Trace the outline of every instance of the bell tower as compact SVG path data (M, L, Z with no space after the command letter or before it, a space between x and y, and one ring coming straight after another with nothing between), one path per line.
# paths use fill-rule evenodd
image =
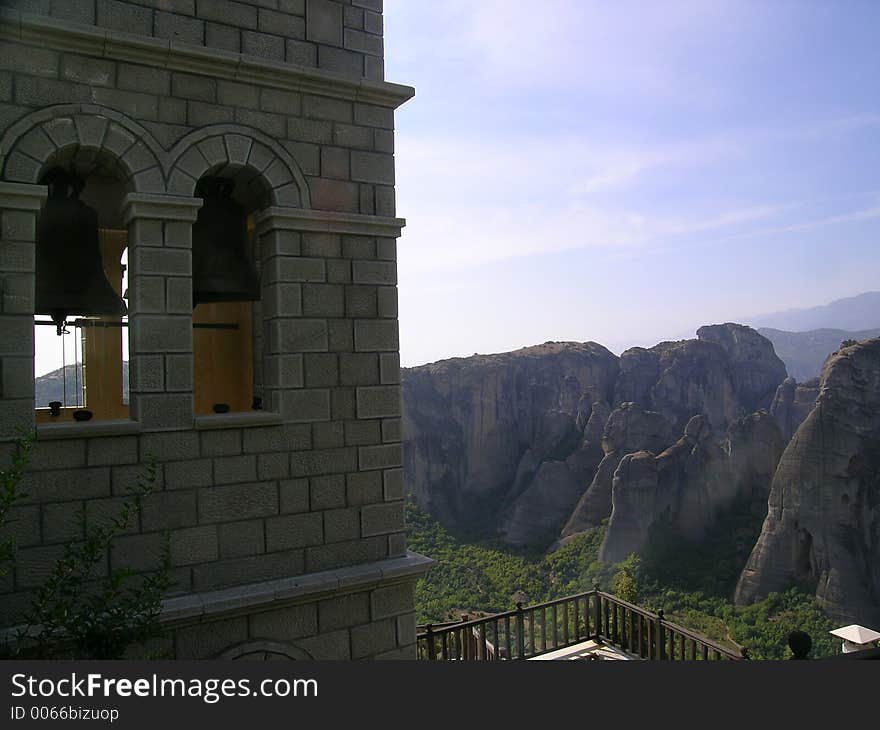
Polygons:
M12 627L62 549L115 505L152 455L157 461L156 490L145 499L134 528L116 539L101 566L105 574L122 567L147 575L168 540L174 583L163 603L161 653L179 658L279 656L294 659L415 658L414 584L431 562L406 550L404 526L396 256L404 220L396 216L394 168L394 113L415 91L384 80L382 0L335 0L148 3L122 0L69 4L8 0L0 12L3 53L17 60L10 84L0 86L0 448L8 455L21 428L37 434L26 478L30 497L16 508L16 570L0 583L0 627ZM35 355L35 318L80 334L73 347L86 403L49 409ZM74 420L72 410L90 410L90 420Z

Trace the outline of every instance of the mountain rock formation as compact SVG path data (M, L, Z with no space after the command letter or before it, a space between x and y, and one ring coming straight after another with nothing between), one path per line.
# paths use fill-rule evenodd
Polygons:
M627 402L622 404L611 413L606 423L601 442L604 455L587 490L583 494L562 531L562 539L567 538L599 525L612 512L612 483L616 471L625 455L644 450L658 452L673 440L674 431L670 422L661 414L653 411L645 411L637 402Z
M819 383L818 379L813 380L800 384L793 378L789 377L778 387L769 411L776 421L784 439L787 442L814 407L819 393Z
M840 350L825 363L818 397L815 407L799 427L784 451L772 483L767 514L760 537L741 575L734 599L743 605L796 583L813 590L828 612L840 621L880 625L880 339L873 339Z
M599 446L587 440L598 431L595 420L590 424L595 404L610 401L618 371L617 357L599 344L589 343L550 343L503 354L449 360L403 371L404 465L412 494L418 504L447 525L461 528L496 526L499 513L515 514L515 502L523 496L523 517L532 510L527 503L535 498L543 510L545 496L570 511L578 497L564 473L570 456L578 469L579 460L598 462ZM553 494L543 495L529 489L538 474ZM562 463L541 471L543 462Z
M703 538L721 512L737 499L743 499L757 506L765 505L772 478L784 446L782 437L774 418L764 410L731 423L725 440L719 444L705 415L697 415L690 419L681 438L657 456L645 450L624 456L613 477L611 518L600 550L600 560L612 563L625 559L630 553L642 551L648 541L651 528L660 521L666 522L686 539L697 542Z
M613 479L624 456L644 449L656 455L677 441L695 415L704 416L705 427L721 441L734 421L769 406L787 372L768 341L747 326L727 324L699 328L697 339L662 343L652 348L632 348L618 358L596 343L548 343L506 354L455 359L403 371L404 464L411 494L418 504L451 528L497 533L512 545L546 542L564 526L562 537L568 537L611 517Z
M633 401L662 414L671 421L677 433L682 433L692 415L705 414L716 431L723 433L731 422L742 415L769 406L778 385L786 376L785 364L776 356L769 341L750 328L733 324L702 326L697 332L697 339L661 343L649 349L633 348L623 353L620 358L621 375L615 389L615 402Z

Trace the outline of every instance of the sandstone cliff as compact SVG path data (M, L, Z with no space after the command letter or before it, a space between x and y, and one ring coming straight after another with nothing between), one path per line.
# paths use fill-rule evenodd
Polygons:
M657 412L644 410L637 402L627 402L621 404L609 417L605 426L601 442L604 455L588 488L583 494L562 531L562 539L568 538L600 524L602 520L610 516L612 511L612 481L622 459L628 454L644 450L658 452L674 440L674 431L669 421Z
M795 584L805 585L814 592L827 611L839 621L880 625L880 339L872 339L834 353L824 365L817 403L790 440L774 475L764 527L737 585L735 601L743 605Z
M793 378L788 378L778 387L769 411L776 420L784 438L787 442L814 407L819 393L818 378L799 385Z
M704 415L710 428L722 438L730 424L759 408L768 407L786 371L768 341L746 326L727 324L700 328L697 339L628 350L619 359L596 343L550 343L505 354L454 359L403 371L404 462L410 494L421 506L450 527L499 534L509 543L519 545L547 539L564 525L563 537L573 535L610 517L613 476L624 455L645 449L657 454L672 444L694 415Z
M620 359L620 373L615 388L615 401L632 400L652 409L648 411L634 405L625 420L620 409L613 414L625 427L616 429L627 437L614 439L611 433L603 443L605 455L589 488L580 500L562 533L563 541L597 524L612 514L612 485L616 469L625 455L644 450L657 455L676 440L676 434L687 433L697 426L690 423L695 414L704 417L698 422L704 433L705 450L723 441L729 427L748 414L769 407L779 384L785 377L785 369L769 342L750 328L734 324L703 326L697 331L698 339L662 343L650 349L634 348L623 353ZM694 468L692 464L686 480L681 471L672 470L666 480L679 479L677 490L684 492L690 486L689 496L677 509L715 515L718 505L697 507L694 500L722 500L711 489L694 489ZM703 478L721 480L721 476L708 472ZM688 535L700 533L704 527L684 531Z
M742 416L760 409L769 407L777 388L786 376L785 366L775 354L771 343L752 329L741 325L729 324L700 327L697 339L661 343L649 349L635 348L628 350L621 355L620 369L621 373L615 388L615 402L636 401L648 409L664 414L680 434L693 415L706 414L713 429L722 435L730 423Z
M703 539L721 512L738 499L746 501L761 509L765 506L771 481L784 444L775 420L764 410L733 422L724 441L718 442L705 415L691 417L681 438L657 456L647 450L624 456L613 476L612 512L600 552L600 560L613 563L625 559L630 553L642 551L648 542L652 527L662 521L688 540L698 542Z
M617 357L597 343L550 343L509 353L450 360L403 371L404 465L410 492L419 505L448 525L461 528L497 528L502 513L526 527L539 511L553 510L559 527L583 489L579 480L576 490L564 472L569 468L564 462L574 455L574 471L591 473L589 461L598 454L598 445L590 442L598 429L592 412L606 413L618 372ZM544 530L537 522L526 535L514 528L511 539L518 542ZM529 489L536 478L545 488ZM523 504L516 518L516 502L521 496ZM563 464L542 469L544 462Z

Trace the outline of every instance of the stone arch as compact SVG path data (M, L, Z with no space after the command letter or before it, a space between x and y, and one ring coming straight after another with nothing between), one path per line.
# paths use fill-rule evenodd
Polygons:
M236 180L236 185L259 201L262 208L272 205L302 208L311 208L308 184L298 164L286 149L267 135L252 128L236 124L221 124L202 128L184 136L172 149L169 156L168 192L193 197L197 181L207 174L226 173Z
M126 185L131 193L165 193L165 152L149 131L120 112L104 107L86 104L63 104L47 107L27 115L12 125L0 140L0 176L4 181L37 184L50 165L70 163L86 172L103 171L111 173Z
M233 645L219 653L216 658L223 660L285 660L312 661L313 657L303 649L290 644L268 640L252 640Z

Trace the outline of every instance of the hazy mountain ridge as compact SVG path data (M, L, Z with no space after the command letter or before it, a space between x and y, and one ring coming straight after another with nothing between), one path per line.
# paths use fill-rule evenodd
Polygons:
M63 402L65 386L64 381L66 376L68 402L72 405L77 379L81 380L82 374L77 372L79 368L79 364L69 364L64 368L60 368L35 378L35 404L37 408L47 408L51 401L59 401ZM128 361L122 362L123 378L124 402L128 402Z
M775 351L784 362L790 375L801 382L819 377L826 359L833 353L840 349L842 342L849 340L860 341L880 336L880 326L872 329L853 331L838 329L820 329L803 332L793 332L769 328L758 328L759 332L773 343Z
M880 290L835 300L827 304L813 307L793 309L749 317L743 319L751 326L757 328L768 328L792 332L806 332L823 329L847 330L856 332L880 327Z
M849 340L860 341L880 335L880 291L874 291L836 300L824 305L808 308L794 309L747 318L748 323L773 342L775 351L786 364L789 374L800 382L819 377L827 357L840 349L842 342Z

